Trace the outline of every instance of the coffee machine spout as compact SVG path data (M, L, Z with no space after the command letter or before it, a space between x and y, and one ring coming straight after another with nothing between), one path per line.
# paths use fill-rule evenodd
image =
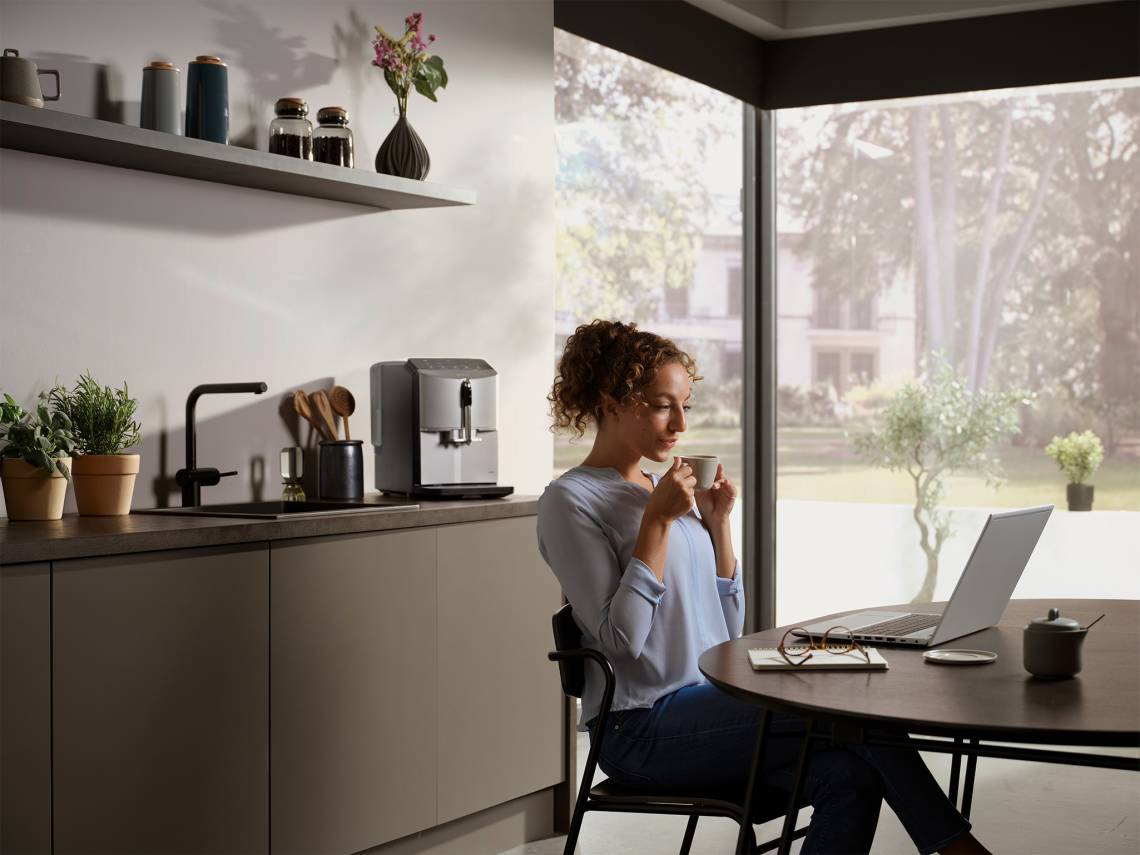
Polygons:
M464 378L460 385L461 428L450 431L450 441L457 445L469 445L473 442L481 441L472 426L471 409L472 411L473 394L472 385L469 378Z

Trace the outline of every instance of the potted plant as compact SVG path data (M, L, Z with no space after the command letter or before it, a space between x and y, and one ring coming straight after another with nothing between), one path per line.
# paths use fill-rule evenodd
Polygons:
M82 515L99 516L127 515L130 511L134 483L140 467L140 457L137 453L125 454L125 450L137 445L140 440L140 425L134 418L138 402L130 397L126 383L119 389L99 385L88 373L79 378L72 390L59 386L52 390L50 398L59 411L67 416L71 423L78 455L73 459L72 474L78 512Z
M1101 441L1093 432L1087 430L1080 434L1072 432L1066 437L1055 436L1045 449L1046 453L1055 460L1069 480L1066 492L1069 511L1091 511L1092 507L1094 489L1093 485L1085 483L1093 474L1103 461L1104 453Z
M6 442L0 452L0 476L7 514L11 520L59 520L62 516L74 442L70 421L65 413L49 410L49 394L41 393L34 413L25 412L8 393L0 404L0 437Z

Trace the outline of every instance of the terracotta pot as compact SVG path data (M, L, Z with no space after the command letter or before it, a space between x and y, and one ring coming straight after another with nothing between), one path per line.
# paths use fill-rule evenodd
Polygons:
M50 473L15 458L4 458L0 464L0 474L7 515L10 520L61 520L68 481L57 471ZM61 458L65 466L70 470L72 458Z
M72 477L79 514L89 516L115 516L129 514L136 477L140 467L140 456L136 454L117 455L82 455L74 458L72 466Z

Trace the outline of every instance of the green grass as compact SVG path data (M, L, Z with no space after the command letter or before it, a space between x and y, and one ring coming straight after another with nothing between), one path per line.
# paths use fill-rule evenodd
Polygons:
M780 428L777 437L777 491L779 499L795 499L908 504L913 501L913 481L903 472L891 472L870 467L856 456L841 428ZM998 451L1007 481L996 491L988 486L980 475L966 471L953 474L947 479L946 506L1021 507L1049 502L1065 508L1065 479L1052 460L1039 449L1010 446ZM1095 487L1094 510L1140 510L1140 457L1120 452L1104 462L1091 480ZM741 432L735 430L694 428L686 432L679 453L718 453L733 481L740 485L742 472ZM590 449L591 436L572 445L560 437L555 444L555 475L581 462Z

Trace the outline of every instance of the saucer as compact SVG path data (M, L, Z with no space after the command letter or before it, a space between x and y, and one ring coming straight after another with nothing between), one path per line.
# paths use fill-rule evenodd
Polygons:
M962 649L941 649L937 650L928 650L923 653L923 658L927 663L949 665L973 665L986 664L996 661L997 654L990 651Z

